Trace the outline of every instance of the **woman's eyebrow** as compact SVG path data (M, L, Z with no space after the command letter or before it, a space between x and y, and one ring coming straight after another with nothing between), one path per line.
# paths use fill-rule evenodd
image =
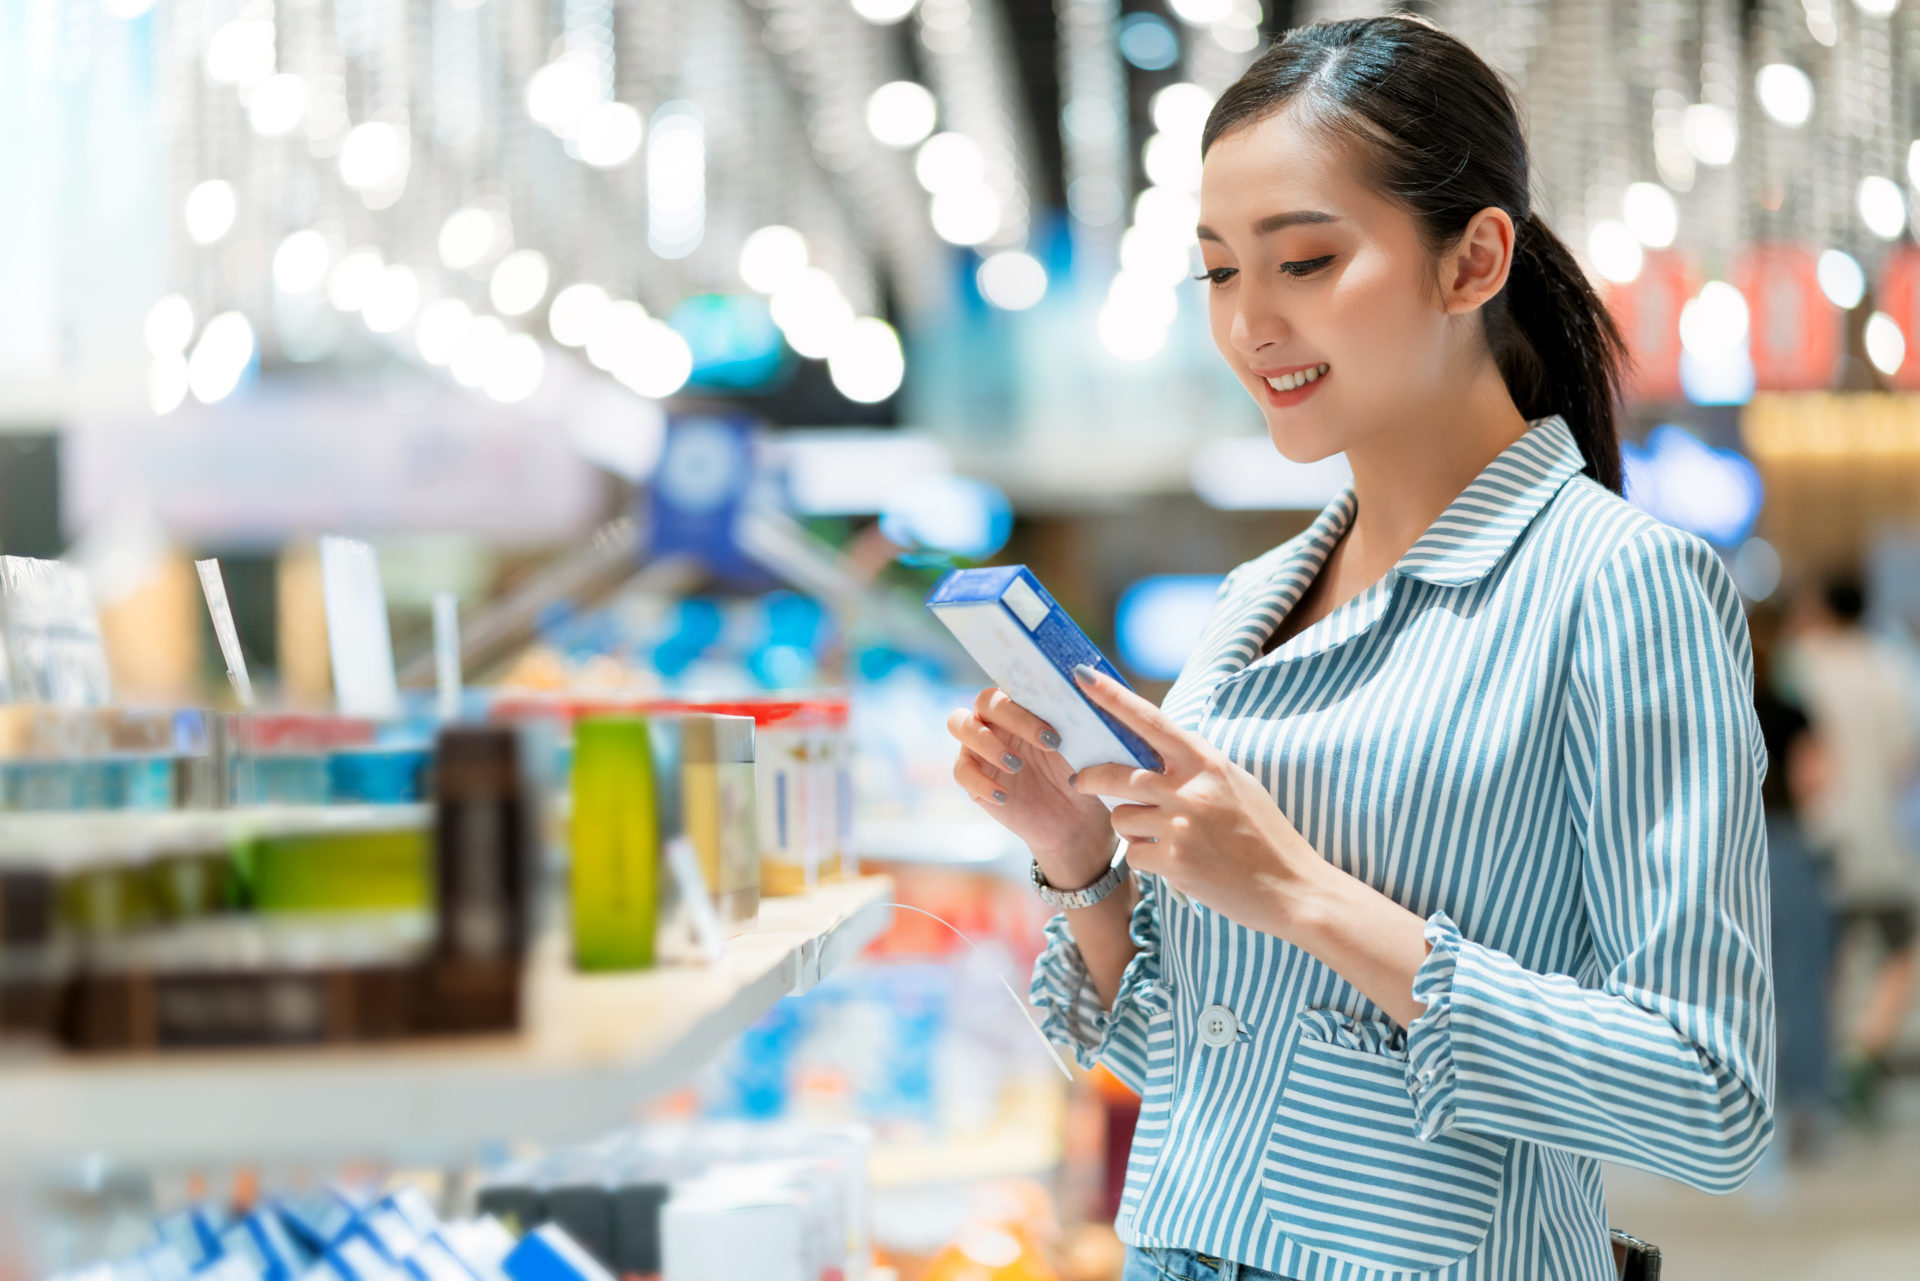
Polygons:
M1264 236L1288 227L1305 224L1324 224L1341 221L1339 216L1328 212L1312 210L1296 210L1268 215L1253 224L1253 235ZM1198 239L1222 242L1222 236L1202 224L1195 230Z

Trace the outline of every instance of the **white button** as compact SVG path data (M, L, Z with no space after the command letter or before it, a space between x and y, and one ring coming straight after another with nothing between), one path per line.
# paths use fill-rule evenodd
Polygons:
M1234 1043L1238 1035L1239 1025L1237 1017L1232 1010L1223 1005L1216 1004L1206 1007L1200 1014L1199 1026L1201 1041L1209 1047L1221 1048Z
M1435 1071L1431 1068L1426 1068L1420 1074L1419 1079L1423 1085L1430 1085L1435 1075Z

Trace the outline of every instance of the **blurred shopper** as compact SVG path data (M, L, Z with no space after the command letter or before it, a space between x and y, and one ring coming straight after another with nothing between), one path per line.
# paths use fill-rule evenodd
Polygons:
M1776 1110L1785 1121L1790 1157L1803 1160L1817 1154L1825 1132L1831 1092L1831 998L1836 927L1830 885L1830 861L1809 835L1806 819L1817 810L1830 772L1827 754L1804 711L1781 695L1775 661L1784 621L1776 609L1759 605L1749 616L1755 663L1755 707L1769 760L1762 794L1766 817L1772 904L1772 934L1777 1013Z
M1920 972L1920 950L1916 950L1917 865L1903 821L1903 803L1920 761L1920 725L1916 725L1914 685L1900 656L1862 627L1865 597L1856 579L1839 577L1801 602L1793 661L1793 683L1831 755L1831 766L1810 817L1809 831L1833 856L1837 899L1849 934L1865 936L1876 949L1867 1001L1849 1039L1842 1102L1849 1115L1862 1120L1875 1115L1890 1050L1910 1008Z
M1528 147L1510 90L1468 47L1421 20L1397 15L1294 29L1219 98L1202 135L1201 241L1215 346L1259 405L1278 451L1302 463L1345 452L1355 480L1300 537L1234 569L1163 708L1084 668L1086 696L1157 750L1162 768L1066 767L1056 731L994 689L952 717L960 785L1032 849L1037 890L1059 907L1030 989L1050 1036L1109 1068L1143 1097L1117 1230L1130 1247L1126 1281L1419 1276L1513 1280L1613 1276L1600 1162L1622 1162L1720 1192L1744 1182L1772 1135L1774 1026L1760 736L1741 598L1712 549L1624 503L1616 416L1623 343L1574 256L1530 207Z

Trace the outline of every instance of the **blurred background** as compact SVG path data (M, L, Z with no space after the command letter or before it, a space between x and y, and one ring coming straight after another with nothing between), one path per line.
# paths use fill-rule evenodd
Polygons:
M1042 922L1019 849L952 787L945 717L982 679L920 601L949 567L1025 562L1143 692L1165 693L1226 570L1299 532L1348 479L1343 462L1285 462L1208 340L1193 241L1201 127L1213 98L1288 26L1387 6L1278 0L14 0L0 7L0 1184L0 1277L360 1281L618 1275L1095 1280L1119 1270L1111 1224L1137 1103L1112 1077L1056 1065L1017 1009ZM1539 205L1602 287L1632 346L1628 497L1719 548L1750 607L1767 739L1780 1028L1779 1135L1760 1175L1725 1199L1610 1170L1614 1224L1658 1244L1680 1278L1920 1276L1920 951L1920 258L1908 212L1920 188L1920 11L1900 0L1438 0L1407 6L1458 33L1516 84L1528 111Z

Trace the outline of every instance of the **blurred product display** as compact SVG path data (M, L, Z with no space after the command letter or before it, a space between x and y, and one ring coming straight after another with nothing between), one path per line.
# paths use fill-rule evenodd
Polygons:
M1110 1073L1050 1058L1021 999L1049 914L1028 885L1028 848L955 784L949 717L991 683L980 665L1058 664L1063 636L1157 703L1194 652L1225 573L1300 533L1354 479L1344 456L1290 460L1216 350L1199 241L1203 133L1218 98L1288 28L1408 6L1323 0L33 0L0 12L0 1279L8 1281L1118 1281L1126 1251L1115 1231L1135 1126L1165 1124ZM1719 553L1748 611L1768 750L1783 1134L1749 1190L1709 1205L1608 1169L1608 1204L1682 1276L1911 1276L1920 1067L1920 345L1920 4L1883 0L1437 0L1410 8L1470 43L1524 102L1536 203L1614 315L1633 359L1621 415L1627 499ZM1053 676L1067 739L1113 735Z

